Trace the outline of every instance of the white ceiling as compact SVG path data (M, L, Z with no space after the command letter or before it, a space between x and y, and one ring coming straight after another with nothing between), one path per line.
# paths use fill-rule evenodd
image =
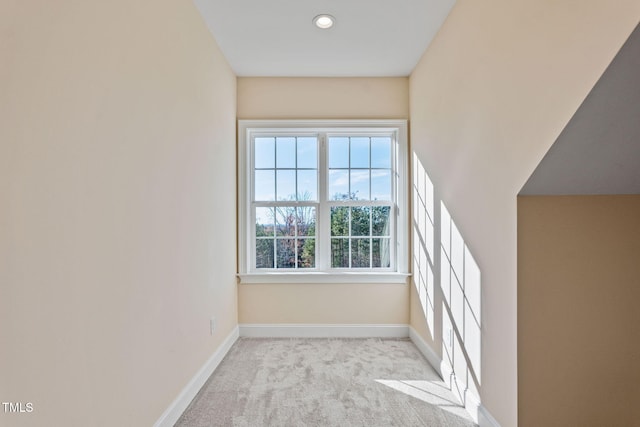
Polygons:
M523 195L621 194L640 194L640 25L634 31L581 105L520 192Z
M194 0L223 53L238 76L280 76L349 77L404 76L409 75L444 21L456 0ZM312 20L317 14L332 14L337 22L330 30L320 30L313 25Z

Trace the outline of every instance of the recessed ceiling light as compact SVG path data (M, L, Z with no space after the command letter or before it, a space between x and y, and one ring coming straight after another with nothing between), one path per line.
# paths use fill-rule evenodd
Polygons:
M334 25L335 19L333 16L326 14L322 14L315 17L314 16L313 22L318 28L323 29L328 29L332 27Z

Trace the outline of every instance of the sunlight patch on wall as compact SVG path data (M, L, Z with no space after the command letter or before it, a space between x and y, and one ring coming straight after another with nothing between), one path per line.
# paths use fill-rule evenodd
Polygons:
M413 201L412 230L413 252L413 273L414 281L421 305L431 336L434 337L435 326L434 301L434 233L435 229L434 194L433 185L422 164L414 152L413 157L413 174L412 181Z
M481 273L477 263L445 204L439 199L438 192L415 151L412 157L412 266L413 280L427 327L434 341L442 346L443 373L445 384L467 405L469 397L479 403L481 375Z
M441 251L440 260L441 286L443 293L443 359L451 368L455 377L452 386L463 400L467 390L477 397L481 379L481 277L480 270L476 262L445 205L441 201Z

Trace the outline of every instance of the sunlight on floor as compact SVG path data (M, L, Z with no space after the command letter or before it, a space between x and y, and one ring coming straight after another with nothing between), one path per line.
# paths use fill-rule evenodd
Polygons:
M442 381L406 380L389 380L377 379L376 382L413 397L432 405L436 406L457 416L468 420L473 421L470 415L449 389L446 384Z

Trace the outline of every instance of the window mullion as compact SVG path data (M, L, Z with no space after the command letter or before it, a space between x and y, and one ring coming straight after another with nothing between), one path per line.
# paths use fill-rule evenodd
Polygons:
M328 179L328 160L327 162L328 153L326 133L318 133L319 144L318 167L318 183L319 187L318 198L318 210L316 218L318 226L316 241L316 265L319 270L328 270L330 267L330 252L331 248L330 223L330 208L328 204L328 191L327 187Z
M294 268L297 270L299 267L298 260L299 262L298 245L298 220L299 208L296 204L293 209L294 233L293 239L294 249ZM299 191L298 174L298 137L294 137L294 158L295 174L294 178L295 184L295 201L298 201L300 196Z

